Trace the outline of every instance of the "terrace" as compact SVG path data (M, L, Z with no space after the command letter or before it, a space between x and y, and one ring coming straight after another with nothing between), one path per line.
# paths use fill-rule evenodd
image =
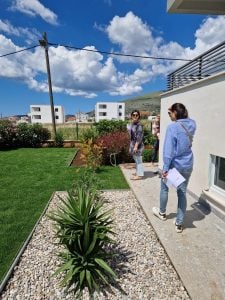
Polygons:
M225 41L211 49L194 59L190 62L184 65L175 71L169 74L167 80L167 88L169 91L189 84L203 79L220 72L225 70Z

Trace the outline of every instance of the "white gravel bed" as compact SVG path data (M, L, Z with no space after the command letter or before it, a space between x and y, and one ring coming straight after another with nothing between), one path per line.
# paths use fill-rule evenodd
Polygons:
M116 272L118 276L118 285L120 288L114 286L107 290L105 294L95 294L94 299L130 299L134 300L155 299L190 299L188 295L157 237L152 227L140 207L132 191L105 191L101 194L107 200L106 209L114 208L113 217L115 221L115 228L117 235L116 239L119 246L115 249L120 255L112 262L112 266L117 266ZM52 300L59 299L75 299L74 295L66 294L63 289L59 287L60 276L56 277L51 276L56 270L59 263L57 255L59 251L59 246L55 244L54 232L52 223L45 214L38 225L31 239L18 264L15 268L13 274L1 296L0 299L5 300L39 300L48 299ZM47 212L52 211L56 205L60 200L56 195L51 202ZM82 299L89 299L88 294L85 292ZM124 264L126 268L118 267L119 264Z

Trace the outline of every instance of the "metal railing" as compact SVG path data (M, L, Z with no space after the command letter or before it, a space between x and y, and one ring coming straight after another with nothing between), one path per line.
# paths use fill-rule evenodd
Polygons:
M220 44L209 50L173 72L168 75L167 80L167 90L172 90L179 87L184 86L190 83L195 82L202 79L210 76L221 71L225 71L225 41Z

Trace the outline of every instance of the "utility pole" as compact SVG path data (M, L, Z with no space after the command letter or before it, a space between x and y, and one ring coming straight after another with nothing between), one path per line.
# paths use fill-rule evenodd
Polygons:
M39 44L43 47L44 47L45 51L46 63L48 78L49 94L51 109L52 120L53 130L53 138L55 141L56 135L56 130L55 117L54 104L53 99L52 86L51 77L50 68L48 52L48 42L46 32L44 32L43 35L43 40L39 40Z

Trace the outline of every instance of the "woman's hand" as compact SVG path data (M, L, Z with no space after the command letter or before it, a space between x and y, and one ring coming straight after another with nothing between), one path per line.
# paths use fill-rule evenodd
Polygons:
M134 146L133 152L136 153L138 149L135 147Z
M137 153L138 149L138 143L136 142L133 149L133 153Z
M162 179L165 179L167 177L168 173L168 171L164 172L162 172Z

